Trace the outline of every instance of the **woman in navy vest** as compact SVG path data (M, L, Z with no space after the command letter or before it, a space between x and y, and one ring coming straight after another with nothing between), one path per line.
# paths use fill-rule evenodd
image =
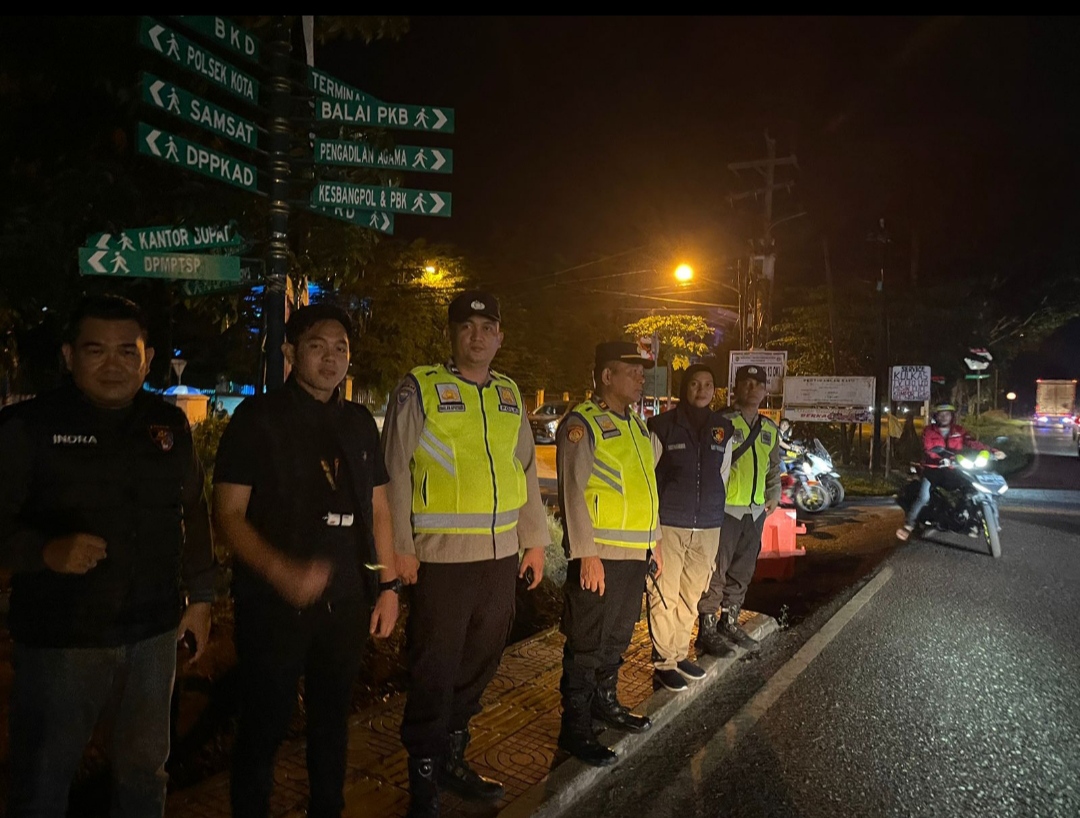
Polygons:
M728 419L710 406L715 394L715 378L709 367L698 363L689 367L682 379L678 407L650 419L649 424L655 455L657 484L660 498L659 514L664 546L664 572L648 589L649 619L656 683L673 691L687 690L687 682L705 678L705 671L687 658L691 632L697 612L697 601L708 585L715 564L725 506L725 482L730 463L733 427ZM709 653L731 652L718 637L714 620L711 627L699 627L701 644ZM711 639L717 644L703 644Z

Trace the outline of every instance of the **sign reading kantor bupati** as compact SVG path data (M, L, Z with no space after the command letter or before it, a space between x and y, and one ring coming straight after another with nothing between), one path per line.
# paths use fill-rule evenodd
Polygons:
M899 402L923 402L931 399L931 366L914 365L916 366L893 366L891 372L891 400Z
M240 246L242 240L233 223L223 225L201 226L164 226L126 229L116 233L98 233L88 237L87 245L99 250L142 251L174 252L181 251L197 251L219 248L235 248Z

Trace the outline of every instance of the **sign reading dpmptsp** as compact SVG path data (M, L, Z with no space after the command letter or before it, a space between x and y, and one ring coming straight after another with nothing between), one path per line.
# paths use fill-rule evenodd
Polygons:
M219 59L212 53L179 34L145 16L140 22L139 45L157 52L186 70L205 78L220 88L254 105L258 103L259 83L254 78Z
M142 76L142 98L144 102L185 121L250 148L257 148L257 128L255 124L213 103L194 95L175 85L145 72Z
M202 226L166 226L129 229L114 233L98 233L88 237L87 246L100 250L141 251L165 251L169 252L186 251L197 251L219 248L235 248L240 246L242 240L233 223L224 225Z
M153 157L205 175L251 192L258 192L258 175L255 167L226 155L139 122L137 145L139 153Z
M314 139L315 163L320 164L384 168L392 168L409 171L440 173L449 174L453 169L453 155L451 150L412 146L398 146L381 150L364 141Z
M385 187L336 182L319 182L311 193L310 203L320 209L326 206L385 211L433 216L451 217L452 197L449 192L427 191L393 187Z
M241 265L238 256L164 253L145 253L137 251L105 250L84 247L79 249L80 272L85 275L100 275L124 277L227 281L241 281Z

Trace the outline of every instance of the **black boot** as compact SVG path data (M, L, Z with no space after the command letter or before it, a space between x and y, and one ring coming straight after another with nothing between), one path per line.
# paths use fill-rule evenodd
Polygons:
M740 606L730 606L724 609L718 627L719 634L732 643L749 652L756 652L760 650L760 644L742 629L738 624Z
M609 748L599 742L592 726L589 701L590 697L583 694L569 698L564 696L564 711L557 743L558 747L571 755L592 766L603 767L613 765L618 759L617 755Z
M410 799L407 818L439 818L439 795L437 777L438 760L434 758L419 758L410 756L408 760Z
M733 655L734 651L721 637L718 631L718 616L714 614L700 614L697 638L695 644L698 650L720 658L724 658Z
M495 801L504 797L504 789L502 784L479 774L473 770L465 758L465 752L471 736L467 730L449 732L450 746L450 755L441 766L438 773L438 784L466 798Z
M645 732L651 728L651 720L647 717L633 714L617 701L617 674L598 680L597 690L592 702L591 713L594 718L616 729L628 732L637 733Z

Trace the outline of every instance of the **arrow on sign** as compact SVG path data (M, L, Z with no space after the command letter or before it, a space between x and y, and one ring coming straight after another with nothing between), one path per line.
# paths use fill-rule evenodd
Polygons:
M102 250L93 254L88 258L88 263L93 270L99 273L104 274L108 272L105 267L101 263L101 259L107 254L107 250Z
M165 52L158 38L165 30L164 26L156 25L149 29L148 33L156 49L160 52Z
M107 250L109 247L109 243L112 235L104 232L98 240L95 245L98 249L103 250Z
M432 166L431 170L438 170L445 164L446 160L443 154L439 150L435 149L430 149L436 158L435 162Z
M151 130L146 136L145 140L153 155L161 158L162 155L156 144L156 140L161 134L161 132L157 130Z
M445 202L439 194L434 192L430 192L430 196L435 200L435 206L429 210L429 214L438 214L445 205Z
M159 93L166 83L158 79L149 86L149 91L158 107L164 108L167 106L160 97Z
M440 130L444 124L448 121L446 117L441 110L437 108L432 108L437 118L432 130Z

